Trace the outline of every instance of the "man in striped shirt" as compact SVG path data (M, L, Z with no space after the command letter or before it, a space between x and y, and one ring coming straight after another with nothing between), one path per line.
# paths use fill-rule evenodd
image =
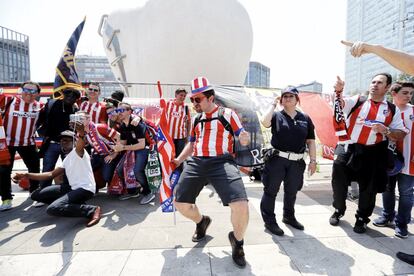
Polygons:
M384 99L392 81L392 77L387 73L379 73L372 78L369 89L369 97L363 101L359 95L348 98L340 98L344 113L347 117L346 124L351 141L349 145L338 144L335 150L332 175L333 203L335 211L329 220L331 225L338 225L340 219L344 214L346 207L345 203L348 187L351 181L358 181L360 193L356 215L356 222L353 229L357 234L366 232L367 224L375 206L376 194L384 192L388 178L386 170L388 165L387 158L388 139L398 140L403 138L407 131L401 119L400 110ZM336 92L341 94L345 83L338 77L334 87Z
M201 214L195 203L196 198L207 182L211 183L220 197L224 205L230 206L233 229L228 235L232 248L232 258L236 265L240 267L246 266L243 248L243 238L247 227L249 216L247 197L240 174L233 157L233 152L234 137L220 119L219 106L214 102L215 93L205 77L198 77L192 81L192 91L190 99L194 106L195 110L201 110L202 114L199 123L191 128L189 142L179 156L173 162L178 165L192 155L187 161L176 188L175 206L183 215L196 223L196 230L192 238L193 243L205 239L207 229L211 222L211 218ZM240 143L245 146L249 143L249 134L244 130L236 113L228 108L224 108L224 112L221 114L230 126L234 134L239 137Z
M175 91L175 99L170 100L167 104L167 120L169 128L169 132L173 140L175 147L176 156L179 156L186 144L191 126L191 119L188 106L184 103L187 93L185 89L180 88ZM180 165L180 170L182 170L182 165Z
M94 124L101 123L107 124L108 117L106 111L105 103L103 102L99 102L100 91L100 87L98 83L90 83L86 91L88 99L88 101L83 102L80 106L80 111L84 111L88 114L89 114L91 122L96 123Z
M410 131L409 135L406 135L403 140L397 141L397 148L399 152L403 154L404 160L404 166L401 172L394 176L390 176L389 183L387 184L386 191L382 194L383 202L383 208L382 215L378 219L374 220L373 225L381 227L390 226L394 225L394 217L395 219L395 236L402 238L408 238L408 230L407 226L411 220L411 212L413 203L414 171L414 141L413 137L414 111L414 106L409 103L413 95L414 89L414 85L411 81L404 83L394 83L391 88L391 92L393 97L393 101L400 110L405 125ZM395 188L398 181L399 198L398 203L398 213L395 212Z
M40 108L40 103L35 100L39 94L41 89L38 83L30 82L25 82L21 87L21 95L16 97L0 94L0 108L4 113L4 125L6 140L11 157L11 164L7 166L0 166L0 194L3 202L0 208L1 212L12 208L11 179L11 174L13 167L15 155L17 151L27 167L29 172L36 173L40 172L40 162L35 143L34 135L36 128L35 126L38 119ZM29 192L33 192L39 185L39 181L31 180L30 185Z

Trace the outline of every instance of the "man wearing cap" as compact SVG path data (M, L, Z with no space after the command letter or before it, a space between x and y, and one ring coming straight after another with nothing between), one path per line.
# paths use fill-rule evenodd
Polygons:
M80 92L73 88L67 88L63 90L63 99L50 99L40 113L38 125L42 125L44 132L44 139L42 147L41 145L41 150L43 157L43 165L42 172L48 172L53 170L59 157L60 156L63 161L64 156L61 150L60 140L59 137L62 132L70 129L69 125L70 115L75 113L77 111L75 103L80 97ZM52 180L45 180L40 182L40 189L51 185Z
M264 117L262 121L263 126L271 129L272 134L271 141L272 148L267 151L264 158L265 162L262 179L264 190L260 206L262 217L265 224L265 228L273 234L281 236L285 233L277 224L274 210L276 197L282 182L284 183L284 195L283 218L282 222L291 226L299 230L304 230L304 226L296 220L294 207L297 193L303 187L303 176L306 166L304 155L306 148L308 148L310 159L308 167L309 174L312 175L316 169L316 149L314 127L313 123L310 117L295 108L299 102L299 91L294 87L288 87L282 91L281 97L276 98L271 107ZM278 101L283 108L281 111L275 112Z
M383 203L383 208L382 215L373 222L374 225L379 227L392 226L394 225L394 217L395 219L395 236L402 238L408 238L408 229L407 225L411 222L411 212L413 203L414 171L412 147L412 135L406 135L403 140L400 140L396 142L397 149L403 154L404 160L404 166L399 174L390 177L384 193L382 193ZM413 128L414 106L409 103L413 95L414 89L414 84L411 82L399 83L397 82L392 85L390 89L393 99L394 104L400 109L402 118L406 127L412 132ZM398 180L399 197L398 202L398 213L395 212L395 188Z
M191 128L189 142L179 156L172 161L178 166L187 159L185 166L175 190L175 205L179 212L196 223L196 229L192 239L193 243L205 239L207 229L212 221L209 216L203 216L194 202L206 183L211 183L220 197L224 205L231 206L231 222L234 228L228 235L232 248L232 259L238 267L245 267L246 263L243 247L243 238L248 224L249 214L247 197L240 174L233 157L233 151L234 137L224 126L218 118L219 114L219 108L214 101L215 95L213 88L205 77L198 77L192 81L192 89L190 99L195 109L202 111L200 122ZM234 134L238 137L241 144L246 146L249 142L249 134L244 130L236 113L228 108L224 108L223 116L230 124Z
M175 99L168 101L167 106L167 120L169 128L169 133L174 143L176 155L177 157L181 153L185 146L187 142L191 125L191 119L188 106L184 103L187 93L186 89L180 88L175 91ZM182 165L180 165L180 170L182 170Z
M36 173L40 171L40 162L35 143L35 126L38 119L40 108L40 103L35 100L39 94L41 89L38 83L32 82L24 82L21 87L21 96L17 97L7 96L0 93L0 106L3 118L6 142L11 156L11 161L10 165L4 165L0 166L0 194L3 202L0 207L0 211L8 210L12 208L12 203L11 182L10 177L12 172L14 161L14 157L17 151L30 172ZM29 192L32 192L39 187L39 181L31 180L30 185Z
M105 103L101 102L99 102L99 97L101 93L101 91L100 87L98 83L93 83L93 82L88 84L86 91L88 99L88 101L84 101L80 106L80 111L83 111L89 114L91 122L96 124L98 123L102 123L106 124L108 119L106 111Z
M17 173L12 177L16 181L26 177L26 178L38 180L51 180L56 177L63 175L64 182L59 185L53 185L34 191L31 195L32 199L49 205L46 210L49 215L57 216L76 217L84 217L89 219L87 227L92 226L99 222L101 215L101 208L98 206L89 205L84 202L94 197L95 191L95 183L89 155L84 148L85 144L85 134L83 125L78 125L77 129L79 137L77 140L75 148L73 148L73 142L75 139L75 133L71 131L63 131L59 137L60 141L60 145L63 153L68 153L62 163L62 167L59 167L50 172L38 173Z
M335 211L329 219L330 224L334 226L339 224L340 218L344 215L346 207L346 200L348 187L353 180L358 182L360 194L358 202L358 208L355 216L356 220L353 230L357 233L365 233L372 213L375 207L376 194L384 192L388 180L387 169L387 157L388 139L399 140L403 138L408 131L405 127L401 118L400 110L390 103L386 101L385 96L392 82L392 76L387 73L380 73L375 75L371 81L369 89L369 95L367 99L358 95L347 98L342 98L342 92L345 84L338 76L334 87L336 92L339 96L347 119L346 123L347 133L350 138L349 144L338 144L335 151L332 173L333 205Z

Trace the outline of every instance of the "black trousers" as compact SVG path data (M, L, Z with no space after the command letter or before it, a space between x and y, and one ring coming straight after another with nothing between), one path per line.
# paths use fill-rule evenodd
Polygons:
M178 157L183 150L186 144L188 139L186 138L182 138L184 139L173 139L173 143L174 142L176 156L174 157ZM182 162L178 168L178 169L181 173L183 169L183 164Z
M8 147L11 157L11 164L7 166L0 166L0 195L3 200L12 199L11 182L11 176L14 163L14 159L16 152L19 154L26 166L29 172L34 173L40 173L40 160L38 154L37 149L35 145L31 145L29 146L16 146L18 147L10 146ZM29 192L36 190L39 186L39 181L30 180L30 185Z
M85 202L90 199L95 195L90 191L80 188L73 191L66 181L60 185L54 185L48 186L42 189L38 189L32 193L31 197L33 200L45 203L49 205L46 210L49 215L57 216L74 217L82 217L91 218L93 214L97 207L92 205L87 205Z
M334 160L332 174L333 206L339 213L344 214L346 209L346 202L348 187L352 181L357 181L359 186L359 193L358 208L356 216L362 218L367 222L375 207L376 194L383 191L388 179L386 172L387 166L387 143L383 142L373 146L353 145L345 152L343 145L338 145L335 150L336 159Z
M295 204L297 192L300 191L303 185L303 175L306 165L303 160L297 161L290 160L277 156L275 156L268 160L265 164L262 177L262 181L264 185L264 192L261 201L260 207L263 220L266 224L272 224L276 223L276 219L274 210L276 197L282 181L284 182L284 199L283 216L287 218L294 218L295 214L294 206Z

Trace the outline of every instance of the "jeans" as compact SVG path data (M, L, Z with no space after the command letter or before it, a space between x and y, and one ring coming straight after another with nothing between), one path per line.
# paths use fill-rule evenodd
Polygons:
M95 172L96 170L101 169L102 176L104 180L106 183L110 183L111 181L117 165L121 159L123 155L122 153L119 153L116 158L113 159L110 163L106 163L104 159L107 156L101 155L93 154L91 158L91 162L93 171Z
M43 167L42 172L48 172L54 170L56 164L59 157L60 156L62 160L64 159L64 155L61 149L61 145L59 143L51 142L45 152L43 159ZM52 184L52 180L43 180L45 181L40 181L40 187L43 188L51 185Z
M49 205L46 211L50 215L56 216L77 217L82 217L91 218L93 214L96 209L96 206L90 205L85 204L86 201L92 198L95 195L90 191L80 188L72 191L71 187L65 182L60 185L53 185L40 189L40 188L33 192L31 196L32 200L41 202L45 203Z
M412 176L400 173L396 176L391 178L385 192L382 194L383 202L383 210L382 215L389 220L393 220L395 216L395 221L398 226L406 229L411 220L411 210L412 210L414 195L413 197L414 176ZM398 182L399 199L398 206L398 211L396 216L395 207L395 190L396 182Z
M149 194L151 192L149 186L146 176L145 172L145 168L148 160L149 149L144 148L146 149L136 150L135 153L135 165L133 170L134 172L135 178L141 185L142 189L141 194L145 195ZM122 162L120 166L118 168L117 172L121 179L124 179L124 164L125 158L122 158L120 162Z
M3 201L8 199L12 199L11 180L11 176L14 163L14 158L17 151L25 164L29 172L34 173L40 172L40 161L35 144L30 146L16 146L18 147L10 146L8 147L11 157L11 164L7 166L0 166L0 195ZM30 184L29 193L37 189L39 185L39 182L34 180L30 180Z

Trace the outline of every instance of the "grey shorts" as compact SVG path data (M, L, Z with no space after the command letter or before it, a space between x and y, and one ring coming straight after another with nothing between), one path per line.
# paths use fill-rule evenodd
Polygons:
M223 203L223 205L227 205L232 202L239 201L247 201L247 196L241 176L232 156L230 154L217 157L191 157L187 162L181 175L175 191L175 198L177 202L190 203L195 203L195 201L200 192L207 183L212 185L215 189Z

